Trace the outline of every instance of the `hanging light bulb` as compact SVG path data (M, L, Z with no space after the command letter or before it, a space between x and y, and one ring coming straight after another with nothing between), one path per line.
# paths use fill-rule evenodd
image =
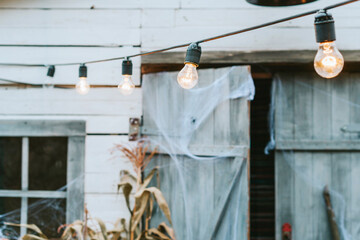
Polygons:
M339 51L336 47L335 42L327 42L323 43L320 43L319 49L317 54L315 58L314 65L316 72L321 76L325 78L333 78L339 75L342 70L344 65L344 61L343 57Z
M132 79L131 75L123 75L123 79L122 80L118 86L119 91L124 95L126 96L131 94L134 90L135 86L133 82L132 83Z
M185 89L190 89L194 87L198 82L198 76L196 68L199 66L200 59L201 53L201 47L196 43L191 43L187 50L185 61L185 65L181 71L179 73L177 77L177 81L180 86Z
M90 86L87 81L87 66L86 68L85 64L82 64L79 69L79 81L76 85L76 90L79 94L84 95L88 93L90 89Z
M314 60L314 66L316 71L321 77L326 78L333 78L339 75L343 68L344 64L344 59L342 55L337 48L335 42L336 38L335 31L335 23L333 18L331 14L326 12L326 10L320 10L315 17L315 23L316 39L319 44L319 48Z
M135 86L132 80L132 70L133 64L132 66L132 61L127 58L127 59L122 62L122 79L119 85L118 86L119 91L124 95L126 96L131 94L134 91L135 87Z
M53 78L55 73L55 66L53 65L51 65L48 67L47 76L44 82L43 87L46 88L53 88L54 86L53 82Z

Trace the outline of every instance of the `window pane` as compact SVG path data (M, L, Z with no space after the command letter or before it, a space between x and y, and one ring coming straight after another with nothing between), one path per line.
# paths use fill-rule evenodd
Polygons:
M0 234L7 236L7 239L18 239L18 237L20 233L20 229L17 227L13 227L5 225L4 226L4 222L19 223L20 221L20 217L21 199L19 198L10 198L0 197Z
M0 197L0 216L11 212L15 210L19 210L21 206L21 198L4 197Z
M33 137L29 139L29 190L56 190L66 185L67 159L67 147L68 139L65 137Z
M0 189L19 190L21 189L21 165L22 143L22 138L18 137L0 137Z
M57 232L58 228L62 225L66 223L66 199L44 199L30 198L28 201L29 206L28 211L28 224L33 224L37 225L48 238L58 238L62 235Z

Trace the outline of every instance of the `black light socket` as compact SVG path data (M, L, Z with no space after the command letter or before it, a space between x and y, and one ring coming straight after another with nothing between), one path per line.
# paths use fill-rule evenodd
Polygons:
M335 26L335 22L332 16L333 15L329 13L328 14L326 10L322 10L318 11L315 17L315 23L314 21L315 26L316 40L318 43L327 42L331 42L336 40Z
M122 75L132 75L133 65L131 60L127 59L123 61L122 64Z
M185 63L192 63L198 66L200 62L201 52L201 48L198 43L194 43L190 44L187 50L186 56L185 59Z
M87 78L87 66L86 68L85 64L81 64L83 65L80 65L79 70L79 78Z
M50 77L54 77L55 71L55 66L54 65L50 65L48 68L47 76Z

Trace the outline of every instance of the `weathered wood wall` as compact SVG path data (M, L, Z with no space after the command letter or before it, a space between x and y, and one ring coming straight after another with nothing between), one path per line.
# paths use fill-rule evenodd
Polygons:
M344 205L333 195L335 207L345 207L345 227L352 236L352 239L358 239L360 235L359 227L360 195L358 191L360 167L360 139L358 133L344 133L341 128L350 124L357 124L360 120L359 110L360 106L359 91L360 91L359 74L343 74L338 78L330 80L322 79L314 74L306 73L281 73L279 77L282 85L282 91L278 90L276 100L276 172L276 227L277 239L281 239L281 225L288 221L293 227L293 233L294 239L331 239L324 201L322 195L322 187L326 184L333 190L339 193L343 197Z

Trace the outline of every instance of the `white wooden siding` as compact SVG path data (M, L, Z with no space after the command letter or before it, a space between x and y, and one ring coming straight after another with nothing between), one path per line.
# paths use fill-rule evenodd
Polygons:
M98 45L140 45L140 10L114 10L110 11L96 10L92 11L76 10L70 9L66 11L53 9L49 11L41 10L28 10L30 9L8 10L0 10L0 29L4 34L0 41L1 45Z
M49 1L43 0L15 0L11 1L5 0L1 0L0 3L1 8L16 8L14 9L23 8L27 8L50 9L89 9L93 6L97 8L104 9L121 9L144 8L170 8L172 9L177 8L181 5L179 0L135 0L131 1L125 0L78 0L53 0Z
M126 170L133 172L132 166L130 162L123 159L123 155L117 151L111 154L112 150L116 144L121 144L130 145L127 136L88 136L86 140L86 157L87 161L85 167L86 178L85 179L85 192L94 194L99 193L116 194L117 188L120 178L120 170Z
M124 169L133 172L133 169L131 163L123 158L123 156L118 151L111 155L111 151L116 144L123 144L131 146L128 140L127 136L87 136L86 141L86 153L85 176L85 202L87 203L87 207L92 217L99 217L110 223L114 223L118 218L128 217L129 214L126 205L124 197L122 194L117 194L117 185L120 179L120 170Z
M167 27L163 24L155 27L148 22L148 27L143 27L142 32L142 49L147 50L162 47L166 45L193 41L214 35L232 31L296 14L307 10L319 8L333 3L338 1L320 1L316 3L300 6L285 8L270 8L258 7L248 4L244 1L238 1L195 1L187 2L179 9L174 12L174 24ZM239 36L235 36L209 43L203 44L203 50L253 51L286 50L295 50L316 49L317 45L315 39L313 24L314 19L312 15L307 17L276 25L266 29L259 30ZM358 49L359 47L350 37L353 33L353 29L360 26L358 15L360 4L352 4L354 5L332 10L336 21L338 41L337 42L339 47L343 49ZM162 10L163 14L170 15L167 10ZM164 37L164 32L169 33Z
M0 107L0 113L8 115L8 114L17 115L78 115L113 116L122 115L128 116L132 115L139 116L141 115L141 89L135 89L134 93L129 96L124 96L118 92L117 88L94 88L86 95L80 95L73 89L60 89L26 88L25 89L8 87L10 88L0 88L0 99L2 103Z

